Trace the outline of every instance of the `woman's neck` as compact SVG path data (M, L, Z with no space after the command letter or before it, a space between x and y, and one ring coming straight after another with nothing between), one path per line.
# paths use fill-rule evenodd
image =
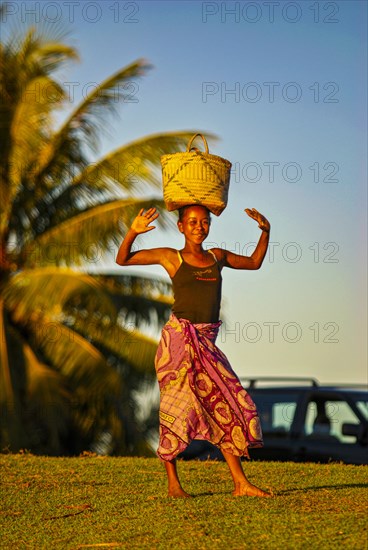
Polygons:
M190 243L186 242L184 247L182 251L183 252L187 254L190 254L194 256L201 257L206 255L206 251L203 248L201 244Z

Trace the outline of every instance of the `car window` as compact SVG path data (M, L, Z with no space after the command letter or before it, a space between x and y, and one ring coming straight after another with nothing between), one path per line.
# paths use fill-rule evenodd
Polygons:
M305 435L314 438L335 440L337 442L349 444L356 443L356 437L342 434L342 427L344 423L358 424L361 422L348 403L342 400L310 401L307 408L304 430Z
M279 392L275 395L272 393L262 392L254 395L254 398L261 421L262 430L264 435L271 435L277 437L288 437L294 417L298 398L298 394L285 393Z

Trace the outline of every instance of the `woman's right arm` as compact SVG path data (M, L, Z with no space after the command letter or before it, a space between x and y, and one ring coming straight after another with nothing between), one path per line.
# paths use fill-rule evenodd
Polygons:
M144 213L144 209L142 209L134 220L131 227L126 234L117 254L116 263L123 266L128 265L144 265L159 264L164 266L167 270L171 271L171 264L170 260L171 256L171 250L166 248L156 248L132 252L131 248L137 236L138 235L152 230L156 227L150 225L153 221L157 219L159 215L155 208L151 208Z

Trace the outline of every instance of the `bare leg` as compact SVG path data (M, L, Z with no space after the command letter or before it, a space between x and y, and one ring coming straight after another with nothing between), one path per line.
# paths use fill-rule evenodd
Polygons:
M182 489L178 476L177 472L176 463L176 459L171 461L164 461L165 466L168 479L168 496L177 498L184 497L192 497Z
M252 484L249 481L246 477L243 470L240 458L239 457L226 452L222 450L222 453L229 467L234 483L235 488L232 494L235 496L249 496L268 497L273 496Z

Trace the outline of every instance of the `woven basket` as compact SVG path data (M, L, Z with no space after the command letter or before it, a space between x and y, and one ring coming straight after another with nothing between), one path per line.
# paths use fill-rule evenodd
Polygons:
M227 160L221 157L209 154L207 141L202 134L195 134L189 141L186 152L162 155L161 159L163 184L163 193L166 206L169 211L175 210L187 205L197 204L205 206L214 214L219 216L227 205L231 163ZM205 153L191 146L198 135L202 138L205 148Z

